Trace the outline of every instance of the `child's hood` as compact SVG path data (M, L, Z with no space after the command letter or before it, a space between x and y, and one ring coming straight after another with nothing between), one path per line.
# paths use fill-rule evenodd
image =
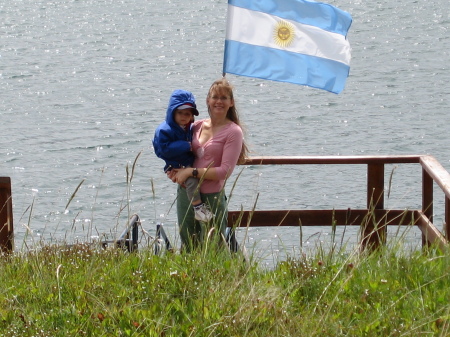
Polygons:
M187 103L191 104L195 108L196 114L194 115L199 115L197 110L194 95L190 92L182 89L174 90L170 98L168 106L166 113L166 122L172 127L177 125L174 120L174 111L180 106Z

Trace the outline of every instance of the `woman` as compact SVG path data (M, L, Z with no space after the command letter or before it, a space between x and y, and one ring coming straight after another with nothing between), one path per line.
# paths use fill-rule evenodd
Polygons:
M219 234L225 235L228 213L224 185L226 180L232 173L237 163L243 162L247 153L247 148L244 141L243 134L234 100L232 87L224 77L214 82L209 90L206 101L210 118L194 122L193 129L192 149L195 156L193 168L179 169L169 177L179 184L177 202L177 213L182 244L185 249L190 250L202 242L209 230L205 224L195 221L193 212L185 189L181 185L190 177L198 177L201 183L200 190L202 199L211 209L215 216L213 222Z

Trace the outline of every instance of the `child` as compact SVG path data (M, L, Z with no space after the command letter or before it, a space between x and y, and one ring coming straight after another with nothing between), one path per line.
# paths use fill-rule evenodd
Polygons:
M156 128L153 144L155 150L155 154L166 162L164 169L166 173L175 168L181 168L192 167L194 161L194 157L191 146L192 136L192 132L191 127L194 120L194 115L198 117L199 113L196 108L195 99L192 93L188 91L178 89L172 92L166 114L166 119ZM195 219L206 223L214 217L207 205L202 202L198 189L199 179L194 177L189 177L185 183L187 195L192 202L192 206L194 207Z

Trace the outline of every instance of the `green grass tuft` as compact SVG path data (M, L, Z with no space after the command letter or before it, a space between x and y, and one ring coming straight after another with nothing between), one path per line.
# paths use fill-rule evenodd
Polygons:
M232 255L224 249L181 254L167 253L156 257L149 249L130 254L118 249L101 250L90 245L46 246L37 251L6 256L0 261L0 273L2 280L0 311L0 336L270 336L449 336L450 329L450 254L439 255L432 250L422 252L400 253L387 248L372 254L336 253L324 259L322 254L283 261L270 270L261 268L254 262L246 263L240 255Z

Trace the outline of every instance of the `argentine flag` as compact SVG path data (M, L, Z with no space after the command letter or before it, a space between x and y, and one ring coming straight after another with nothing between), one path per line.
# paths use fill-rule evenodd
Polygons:
M228 0L228 16L224 55L223 74L227 73L298 84L326 90L335 93L339 93L343 90L350 70L351 48L346 36L352 22L350 14L330 5L309 0Z

